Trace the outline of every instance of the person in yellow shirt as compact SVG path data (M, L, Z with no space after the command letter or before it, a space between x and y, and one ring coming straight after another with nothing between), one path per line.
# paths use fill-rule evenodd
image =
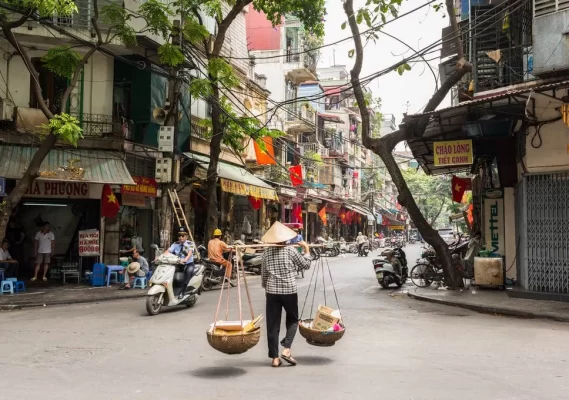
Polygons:
M208 259L225 267L226 271L225 276L227 277L231 277L231 272L232 266L231 261L226 260L223 256L224 253L230 251L231 247L221 240L222 233L220 229L215 229L213 234L213 238L208 243Z

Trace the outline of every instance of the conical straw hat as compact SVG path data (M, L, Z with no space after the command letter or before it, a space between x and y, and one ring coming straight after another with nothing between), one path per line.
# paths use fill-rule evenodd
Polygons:
M140 264L137 262L133 262L129 264L127 268L128 273L133 274L139 271L140 269Z
M277 221L271 227L265 234L262 238L263 243L273 244L282 243L292 239L298 236L296 232Z

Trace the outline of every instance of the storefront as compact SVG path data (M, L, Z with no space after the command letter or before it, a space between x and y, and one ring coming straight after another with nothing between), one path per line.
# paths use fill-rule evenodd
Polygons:
M40 177L33 182L24 195L20 203L11 216L11 222L26 235L22 246L13 248L14 255L18 257L21 264L19 274L23 279L32 276L34 265L34 239L42 224L48 221L55 236L55 254L50 265L52 272L56 272L62 262L79 264L79 230L94 230L101 231L102 223L100 216L101 198L104 183L117 184L132 184L133 182L120 153L90 150L74 149L70 150L52 150L45 159L40 168ZM37 148L14 146L1 146L0 151L0 175L6 178L7 193L11 192L23 174ZM95 259L89 259L86 266L93 263Z
M278 216L279 206L279 198L274 188L249 172L245 168L220 161L218 165L219 189L218 194L220 207L218 211L220 216L218 224L224 233L225 240L230 241L240 239L247 241L261 237L270 224L270 220ZM202 181L206 181L209 157L194 153L183 153L196 167L192 177ZM198 223L194 225L196 237L204 237L204 243L209 239L205 237L205 223L198 228ZM194 208L192 218L196 223L201 217L197 216Z

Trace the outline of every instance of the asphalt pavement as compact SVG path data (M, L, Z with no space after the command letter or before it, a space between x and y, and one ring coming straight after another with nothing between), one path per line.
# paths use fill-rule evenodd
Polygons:
M375 279L370 257L364 258L349 255L328 260L347 329L344 338L331 348L311 347L298 335L293 347L293 354L300 364L294 367L271 368L267 352L265 331L259 344L243 355L228 356L215 351L208 345L205 332L213 320L220 290L204 293L194 308L172 308L154 317L147 316L143 299L137 299L31 309L0 313L0 398L29 399L215 399L280 399L301 398L324 399L360 399L375 398L401 400L532 399L567 399L569 391L569 325L552 321L528 320L486 315L442 305L415 301L406 296L407 285L401 289L383 290ZM263 312L264 298L259 277L249 277L255 314ZM299 280L301 308L311 279L311 272ZM327 303L334 307L335 299L329 279L325 281ZM411 265L417 257L420 246L407 249ZM315 303L323 303L323 285L318 284ZM232 315L236 318L236 291L232 290Z

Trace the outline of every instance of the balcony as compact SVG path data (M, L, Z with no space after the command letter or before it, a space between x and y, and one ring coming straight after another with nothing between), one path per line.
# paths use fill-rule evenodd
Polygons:
M300 149L305 153L303 154L310 153L317 154L321 156L322 157L329 157L329 151L326 147L321 144L317 142L313 142L315 143L300 143L299 145Z
M285 108L286 112L286 118L285 129L294 133L316 131L315 122L315 112L311 108L304 105L300 106L300 105L296 103L292 103Z
M115 121L111 115L95 114L90 114L85 113L81 114L71 114L80 121L80 125L83 130L83 135L85 138L102 137L116 137L126 139L130 139L134 134L134 124L132 120L123 119L122 123Z
M317 80L316 69L317 63L316 56L310 52L305 52L305 48L299 47L301 48L290 48L284 50L285 70L288 70L287 77L290 81L297 85L308 81L313 81Z

